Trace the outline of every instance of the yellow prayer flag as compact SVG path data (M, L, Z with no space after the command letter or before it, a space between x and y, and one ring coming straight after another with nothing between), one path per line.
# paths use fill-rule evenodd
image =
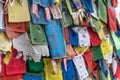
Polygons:
M62 73L60 65L61 65L60 61L57 61L57 73L54 73L52 65L51 60L50 58L43 58L44 65L45 71L45 76L46 80L63 80L62 75Z
M88 46L84 47L76 47L75 45L74 49L77 54L83 54L87 51L89 47Z
M24 0L24 2L23 7L19 2L19 0L14 0L14 3L12 7L9 2L8 7L8 12L9 22L23 22L30 21L30 15L29 11L28 4L27 0Z
M112 46L108 39L106 39L102 41L100 46L102 51L103 55L104 56L108 55L112 53L112 47L110 46Z

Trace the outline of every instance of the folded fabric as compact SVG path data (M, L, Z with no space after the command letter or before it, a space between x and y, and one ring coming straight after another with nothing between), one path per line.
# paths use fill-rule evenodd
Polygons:
M78 78L77 77L77 73L75 67L75 66L72 60L68 60L67 63L67 72L64 67L64 63L62 62L61 64L63 76L63 80L77 80Z
M32 1L31 0L28 0L29 10L31 16L32 22L33 24L48 24L48 22L46 18L45 11L44 8L39 5L38 5L38 15L40 16L38 17L32 13ZM41 0L35 0L35 1L41 1ZM34 1L34 0L33 0ZM43 0L42 1L43 1Z
M42 25L38 25L34 24L31 22L29 22L30 29L29 27L30 31L30 37L32 44L37 44L44 45L48 45L45 33Z
M30 0L26 1L28 0L24 0L24 2L23 6L19 4L19 1L18 3L19 0L14 0L14 2L13 6L10 6L10 2L8 5L8 15L9 17L8 22L23 22L30 21L30 16L28 6L28 1Z
M49 24L47 25L45 25L45 30L48 42L49 48L50 48L51 58L56 59L66 57L65 50L65 46L63 37L63 33L61 24L59 20L58 21L56 20L51 20Z
M99 46L101 43L101 41L98 35L95 31L93 31L91 27L87 27L87 29L89 33L90 37L90 41L93 47L94 46Z
M39 4L39 6L45 7L49 7L53 4L56 3L56 0L49 0L51 1L47 0L32 0L32 3L35 4Z
M6 13L5 18L6 29L9 30L22 33L27 31L29 26L28 23L29 22L18 22L20 23L16 22L18 23L14 22L10 23L12 22L8 22L8 15Z
M18 74L22 74L26 73L26 68L25 63L23 59L23 56L22 56L18 59L16 59L16 57L18 53L18 51L14 48L12 48L12 54L9 64L6 65L6 75L11 75Z
M47 80L51 79L52 80L63 80L62 73L60 66L61 65L59 61L57 61L57 73L54 73L52 65L51 60L50 58L43 58L44 65L45 73L45 79Z
M78 39L78 34L75 32L69 27L68 29L70 40L71 45L75 46L79 46Z
M93 60L94 61L96 61L102 58L103 58L102 52L100 46L96 46L92 48Z
M107 14L106 3L105 5L104 0L98 0L98 16L100 19L101 20L106 23L107 23Z
M41 76L38 76L26 74L24 76L24 80L44 80L44 78L41 74Z
M83 7L90 13L95 12L93 11L92 0L81 0L83 4Z
M107 6L108 18L108 22L110 27L112 31L116 32L117 31L116 22L116 15L114 9L114 7Z
M85 59L81 56L83 55L79 55L75 57L74 56L73 61L77 70L77 72L79 80L84 80L88 75L88 71L87 73L86 66L84 60Z

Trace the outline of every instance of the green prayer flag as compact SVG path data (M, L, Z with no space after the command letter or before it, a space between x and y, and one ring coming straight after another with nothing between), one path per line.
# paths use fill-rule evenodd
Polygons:
M26 66L28 74L29 72L32 73L40 73L44 71L43 59L42 61L42 58L40 62L34 62L34 60L27 60L27 65Z
M92 50L93 57L93 61L96 61L102 58L103 58L102 52L100 46L95 46L97 47L93 47Z
M107 11L106 6L104 0L98 0L98 16L101 20L102 21L105 23L107 23Z
M31 22L29 23L30 27L30 37L32 44L37 44L44 45L48 45L45 33L43 28L42 25L31 24L33 23Z

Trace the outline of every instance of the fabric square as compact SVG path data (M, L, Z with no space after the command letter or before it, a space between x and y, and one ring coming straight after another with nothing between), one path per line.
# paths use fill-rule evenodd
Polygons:
M71 45L75 46L79 46L78 41L78 34L75 32L69 27L68 29L70 40Z
M97 47L93 47L92 50L93 57L93 61L96 61L102 58L103 58L102 52L100 46L95 46Z
M114 10L113 9L115 8L108 6L107 5L108 18L108 22L110 27L112 31L116 32L117 31L116 20L116 15Z
M103 22L107 23L107 10L106 6L104 2L104 0L98 0L98 16Z
M90 37L90 41L93 47L94 46L99 46L101 43L101 41L98 35L95 31L93 31L91 27L87 27Z
M60 66L61 65L60 61L57 61L57 73L54 73L53 68L51 61L51 59L49 58L43 58L44 65L45 73L46 76L45 77L46 80L63 80L62 73Z
M19 4L19 1L18 3L19 0L14 0L14 2L13 6L10 6L10 2L8 5L8 13L9 19L8 17L8 22L23 22L30 21L30 16L28 6L28 1L26 0L24 0L24 5L23 6Z
M71 29L74 31L78 34L79 47L80 46L81 47L90 46L91 45L90 42L90 36L86 27L76 27Z
M56 20L51 20L49 24L45 26L45 30L48 42L49 48L50 48L51 58L56 59L66 57L65 50L65 46L63 37L63 33L61 24L59 20L58 21Z
M40 62L34 62L34 60L27 60L27 64L26 69L27 67L27 72L31 72L36 73L43 72L44 67L43 64L43 60L41 58Z
M88 71L87 73L86 66L84 60L85 59L81 56L83 55L79 55L75 57L74 56L73 61L77 70L77 72L79 80L84 80L88 75Z
M63 77L64 80L78 80L77 76L78 78L77 73L75 67L75 66L72 60L68 60L67 63L67 72L64 68L64 63L62 61L61 65L62 69Z
M32 44L37 44L44 45L48 45L46 37L45 32L42 25L38 25L34 24L31 22L29 22L30 28L29 27L30 31L30 37Z

